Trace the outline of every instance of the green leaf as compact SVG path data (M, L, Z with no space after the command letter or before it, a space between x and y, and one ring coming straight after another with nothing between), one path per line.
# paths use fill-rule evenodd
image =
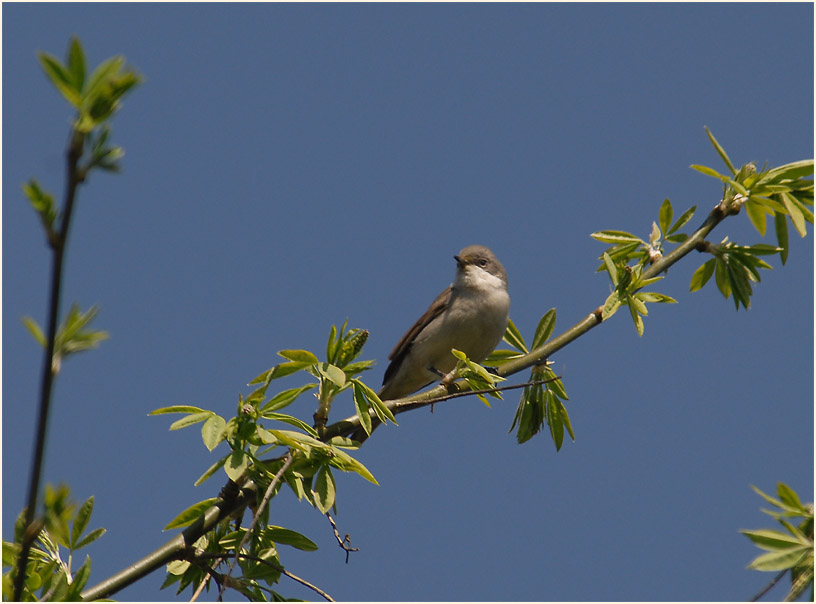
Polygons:
M313 491L315 502L320 512L324 514L329 512L334 504L336 495L336 485L331 470L328 466L322 466L315 477L315 486Z
M296 417L290 415L273 412L265 412L263 415L264 418L283 422L301 429L302 430L311 436L316 438L317 434L313 427Z
M224 418L214 413L205 421L202 427L202 435L203 441L208 450L212 452L225 437L226 422Z
M679 229L683 227L693 216L696 211L696 206L693 206L681 215L674 224L668 231L664 231L664 233L667 237L675 232Z
M90 107L99 95L103 94L113 78L118 74L124 65L124 57L120 56L114 56L104 61L97 66L88 78L87 85L83 91L82 105L86 110Z
M86 555L86 558L82 565L73 573L73 577L66 597L66 601L76 601L81 600L81 592L88 580L91 570L91 561L90 557Z
M777 182L787 180L793 180L808 176L813 175L814 171L814 159L809 159L790 163L770 170L764 175L763 181L765 180Z
M690 167L695 170L709 176L716 178L720 180L727 181L728 177L719 173L713 169L702 165L692 164Z
M556 320L556 311L554 308L547 311L542 317L536 329L532 346L535 349L543 345L551 336L555 326Z
M522 357L523 353L516 350L501 349L499 350L495 350L485 359L484 363L488 366L498 366L507 362L512 359Z
M319 374L339 387L345 386L346 380L346 376L342 369L329 363L321 363L314 366Z
M268 526L263 534L277 544L283 544L288 545L303 551L314 551L319 548L315 543L303 535L295 531L277 526Z
M800 509L804 512L806 510L795 491L794 491L784 483L778 483L777 488L778 496L783 503L792 508L796 508Z
M558 400L559 410L559 415L573 442L575 441L575 436L566 409L563 404L562 400Z
M78 38L73 35L69 43L67 65L73 81L75 91L81 91L84 85L86 64L84 53Z
M176 406L171 406L157 409L151 412L147 415L157 415L173 413L200 413L205 411L198 407L187 405L174 405Z
M37 181L31 178L28 182L22 185L23 191L32 207L37 213L47 233L52 236L54 229L54 223L57 217L58 212L52 195L42 190Z
M80 107L80 92L75 86L72 75L54 56L44 52L39 52L38 57L43 70L51 82L63 96L73 107Z
M347 472L353 472L358 474L374 484L379 484L369 470L360 462L340 449L331 446L333 456L330 460L331 465Z
M645 328L643 320L641 316L639 315L635 305L630 302L627 306L629 307L630 313L637 331L638 335L642 337ZM629 297L629 301L633 301L633 298Z
M776 507L780 507L781 508L786 506L780 501L775 499L769 495L768 495L755 486L751 484L751 488L767 502Z
M635 298L644 302L651 303L676 303L676 300L667 295L654 292L639 292L633 295Z
M691 279L690 290L692 292L699 290L705 285L713 274L715 269L715 259L712 258L703 264L696 270Z
M374 409L380 420L384 422L386 419L390 421L395 425L398 425L396 421L393 413L384 402L380 399L378 394L366 384L358 379L353 379L352 381L355 388L362 390L362 391L369 403Z
M312 364L318 364L319 360L316 355L306 350L282 350L277 353L278 355L291 361Z
M602 320L607 320L616 313L621 304L619 293L617 291L613 291L608 297L605 302L602 309Z
M47 348L47 342L45 337L41 329L34 319L26 316L21 319L22 322L29 331L34 338L43 348Z
M337 329L335 325L332 325L329 336L327 344L327 350L326 357L329 362L334 362L335 360L336 352L339 345L339 338L337 338Z
M749 198L748 202L745 205L746 212L752 224L759 234L764 237L767 229L767 214L766 210L763 206Z
M372 424L368 404L360 388L354 387L353 390L355 406L361 425L367 434L370 435L372 431Z
M791 549L792 547L807 546L808 542L789 534L774 530L766 529L758 530L741 530L740 532L744 534L758 547L767 551L781 551Z
M722 294L726 299L730 297L731 291L731 286L728 279L728 275L724 263L720 261L716 261L715 266L715 281Z
M561 420L559 411L558 400L549 390L544 393L547 407L547 421L549 425L552 438L558 452L559 452L563 442L564 425Z
M268 382L272 380L290 375L298 371L312 367L312 363L300 362L286 362L275 366L269 370L263 373L251 381L250 385L263 382Z
M673 209L670 201L667 197L661 206L659 213L659 229L666 235L670 227L673 216Z
M630 307L631 306L634 306L635 310L642 315L648 315L648 310L645 304L638 293L628 297Z
M188 415L172 423L169 429L173 431L181 429L208 420L214 413L209 411L203 411L205 412L193 413Z
M239 449L235 449L231 453L224 466L225 471L230 479L237 482L249 465L249 458L243 450Z
M628 243L638 243L647 244L642 239L628 232L612 230L605 230L596 232L590 234L590 237L602 242L611 244Z
M97 528L89 533L84 537L79 540L73 547L74 550L78 550L90 544L98 539L106 533L106 529L102 528Z
M613 284L617 287L618 285L618 274L617 269L607 252L603 252L603 259L608 273Z
M763 571L778 571L792 568L805 558L813 549L804 545L796 548L792 548L788 550L767 553L757 557L749 564L747 568Z
M203 513L217 502L219 498L210 498L197 503L191 506L182 512L169 523L163 530L168 530L188 526L197 520Z
M70 549L76 549L75 546L82 534L86 528L93 510L93 496L90 496L77 511L72 524L70 538Z
M733 175L737 173L731 161L723 148L716 139L711 131L706 126L705 129L709 139L717 152L720 156Z
M805 237L806 235L805 217L800 208L795 198L787 192L779 194L779 197L786 209L794 226L801 237Z
M503 339L510 345L526 353L528 352L522 336L512 319L508 319L508 324Z
M195 481L194 486L198 486L202 484L220 469L226 462L230 455L229 453L217 461L209 468Z

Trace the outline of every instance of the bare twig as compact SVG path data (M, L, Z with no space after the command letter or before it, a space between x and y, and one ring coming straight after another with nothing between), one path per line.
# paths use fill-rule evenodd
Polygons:
M330 602L336 601L331 596L321 589L287 570L282 566L272 561L248 554L240 553L237 557L266 565L276 570L282 574L314 591L326 600ZM206 553L199 554L191 554L195 558L223 558L223 554L211 553ZM222 583L227 584L226 578L230 576L227 574ZM191 561L191 558L185 558Z
M487 394L513 390L547 383L562 379L562 375L542 380L535 380L518 384L504 386L492 388L475 390L466 390L449 393L423 402L423 405L432 404L450 399L472 395Z
M335 522L332 516L328 512L326 515L330 522L332 526L334 534L337 540L338 544L346 553L346 564L348 564L349 558L349 553L355 551L359 551L359 548L351 547L350 544L350 535L346 534L344 538L341 538Z
M749 601L752 602L756 602L767 593L787 574L790 569L784 569L775 576L770 582L767 586L766 586Z
M274 490L281 479L284 473L292 463L294 459L294 453L290 450L284 458L284 463L275 475L269 485L260 504L257 509L251 523L246 532L240 544L236 549L235 556L226 575L226 580L230 577L237 561L240 553L246 543L249 539L262 513L272 496ZM223 582L219 590L219 598L222 596L224 588Z

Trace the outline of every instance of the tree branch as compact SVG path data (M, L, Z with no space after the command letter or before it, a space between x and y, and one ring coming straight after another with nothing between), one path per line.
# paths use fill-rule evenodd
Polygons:
M36 511L40 485L52 391L55 376L54 357L59 315L62 276L65 252L77 188L84 178L79 169L79 160L83 152L84 135L75 129L71 133L69 145L66 153L67 173L67 184L59 230L55 233L49 232L48 241L53 253L49 298L47 345L43 365L40 389L40 398L32 468L25 511L25 529L14 582L14 600L21 600L26 578L26 569L31 547L40 530L32 530Z
M512 375L543 362L556 352L597 326L603 321L601 310L599 306L573 327L525 355L513 359L503 364L496 374L505 377ZM643 279L652 278L667 270L693 250L726 216L738 213L740 206L723 200L718 203L698 229L685 241L672 251L646 269L642 275ZM394 415L446 399L473 393L461 379L446 387L441 385L417 395L385 402ZM336 436L361 435L360 417L356 414L326 427L324 437L325 441Z
M82 593L85 600L107 597L170 561L183 556L184 549L214 527L224 519L235 513L249 502L246 492L255 485L248 481L241 485L240 497L227 502L223 496L194 524L164 546L107 580ZM507 362L498 370L498 375L506 377L543 362L555 353L602 322L601 307L598 307L570 329L527 354ZM689 253L726 217L739 211L722 200L711 212L699 228L683 243L643 272L644 279L656 276L670 267ZM463 381L459 380L447 386L440 385L430 390L401 399L386 401L386 405L395 415L442 400L473 394ZM359 416L356 414L326 427L320 440L327 441L336 436L346 436L362 430ZM504 388L524 387L524 384Z

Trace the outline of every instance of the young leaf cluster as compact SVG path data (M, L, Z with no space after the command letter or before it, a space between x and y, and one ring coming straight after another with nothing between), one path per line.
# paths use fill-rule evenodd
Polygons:
M757 557L749 564L747 568L763 571L791 571L791 587L785 601L795 601L810 587L811 591L809 599L813 600L814 555L813 531L814 525L813 504L803 504L796 493L782 482L777 487L778 500L756 488L752 487L764 500L780 511L761 510L777 520L785 530L762 529L756 530L741 530L757 547L767 552ZM789 521L796 518L802 519L796 527Z
M550 368L547 362L535 366L531 369L530 384L524 387L510 430L518 426L517 439L520 444L528 441L546 425L549 430L557 451L562 447L565 429L574 442L575 436L564 403L568 398L561 380ZM503 340L516 350L498 350L491 354L486 362L499 365L528 353L529 350L519 330L510 320ZM540 320L534 335L532 345L533 350L543 345L551 336L555 327L556 313L555 309L549 309Z
M38 54L42 68L52 83L69 103L77 110L77 116L74 122L74 128L85 135L110 118L121 105L121 99L130 90L140 82L140 76L130 69L125 69L125 57L117 56L107 59L86 76L86 61L83 49L78 39L74 37L70 40L65 63L61 63L56 57L44 52Z
M718 289L727 300L733 292L733 297L737 310L741 303L746 310L750 307L750 298L753 292L751 283L761 281L758 269L770 269L774 268L758 256L777 254L782 248L761 244L757 244L750 246L740 246L728 241L726 236L719 245L708 244L707 249L713 256L697 269L692 276L690 287L690 291L696 291L702 288L714 274Z
M658 221L653 223L648 242L631 233L615 230L608 230L591 233L591 237L599 241L613 245L605 251L615 264L627 265L633 261L639 264L653 263L664 255L664 246L666 242L675 244L684 242L688 238L688 234L677 232L690 221L696 211L696 206L691 207L673 222L673 208L669 199L665 199L659 211ZM598 267L598 272L605 270L605 262Z
M78 507L70 501L68 488L64 486L53 488L49 485L46 489L44 500L45 514L34 528L38 533L27 563L22 601L52 600L56 601L79 600L81 592L89 579L91 568L91 559L87 555L78 569L74 570L74 552L91 544L105 533L105 529L99 528L86 533L93 510L94 501L92 496ZM13 586L14 572L26 529L24 513L20 513L15 525L13 542L3 542L3 600L14 600Z
M285 545L304 551L314 551L318 547L311 540L297 532L281 527L267 525L256 531L253 539L247 541L248 546L242 548L237 560L242 575L234 577L218 571L219 567L235 557L234 551L239 548L247 533L247 529L240 527L235 528L226 523L221 523L211 532L201 537L192 545L184 558L167 564L167 575L161 589L177 584L177 595L189 586L197 586L203 582L209 591L209 578L215 578L217 582L236 590L250 601L284 601L284 597L267 586L278 582L284 570L280 560L278 546Z
M80 312L78 305L74 304L69 311L58 328L56 335L52 364L52 370L55 375L60 372L62 360L71 354L87 350L97 348L100 342L110 337L106 331L86 329L99 312L96 304L84 312ZM41 328L32 317L23 317L22 321L33 337L42 347L47 348L47 340Z
M813 223L813 159L798 161L775 168L764 167L760 172L753 163L745 164L737 170L725 151L710 131L706 129L709 139L728 169L729 174L722 174L707 166L691 165L693 169L723 181L723 210L727 213L737 213L744 206L750 222L762 237L766 234L768 216L773 217L778 246L761 245L741 246L726 243L727 238L718 246L709 244L705 250L715 255L694 273L691 283L691 291L701 289L714 273L719 290L727 299L733 292L736 309L742 304L744 309L750 308L751 282L760 282L758 268L772 268L758 256L779 253L783 266L787 259L789 250L788 219L802 238L807 235L806 222Z
M627 306L639 336L643 336L644 330L643 316L649 314L645 303L676 303L674 299L666 295L654 292L642 292L641 289L663 278L662 276L647 278L643 278L644 262L640 262L634 266L630 266L620 261L614 262L608 252L603 253L604 266L607 271L615 289L608 296L602 308L602 317L604 321L612 316L623 305Z
M228 420L214 412L190 405L171 406L155 410L151 414L183 413L183 417L171 424L171 430L202 424L202 441L211 452L222 442L228 443L229 451L217 460L195 483L199 485L222 467L230 480L240 485L254 483L259 505L267 488L273 497L285 483L299 500L305 500L323 514L335 509L336 485L333 470L355 473L376 484L376 480L369 470L345 450L358 448L359 444L347 438L337 437L323 441L320 427L325 427L332 401L343 391L351 390L363 427L371 431L371 412L381 421L394 420L393 415L372 389L359 379L358 375L372 366L373 361L357 361L368 335L366 330L350 329L345 322L339 330L333 325L329 335L325 360L321 360L311 351L299 349L282 350L278 354L285 360L249 382L257 388L245 397L239 395L237 415ZM223 578L242 593L258 595L266 589L259 581L274 582L279 578L281 566L276 545L285 544L307 550L317 548L308 538L288 529L268 526L269 508L261 505L258 512L259 526L247 540L246 547L239 553L238 563L243 573L239 579ZM228 559L235 558L235 550L246 536L245 530L226 521L197 546L203 553ZM166 585L178 582L180 590L204 580L213 569L206 571L188 561L172 563ZM316 389L318 409L314 416L315 428L294 415L281 412L304 393ZM180 528L194 523L216 500L206 499L181 512L166 528ZM269 395L268 391L274 380L299 372L308 375L314 381ZM266 459L279 451L285 454Z
M489 401L480 390L492 390L486 394L501 400L501 393L493 390L497 387L496 384L506 379L489 371L481 365L470 360L465 353L456 349L452 349L452 353L457 359L455 370L457 377L463 378L471 390L475 391L478 398L486 405L490 407Z

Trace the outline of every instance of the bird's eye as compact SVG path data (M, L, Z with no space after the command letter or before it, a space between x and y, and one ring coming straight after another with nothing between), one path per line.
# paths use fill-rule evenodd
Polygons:
M488 262L489 261L485 258L481 258L478 263L480 267L484 268L485 267L487 266Z

